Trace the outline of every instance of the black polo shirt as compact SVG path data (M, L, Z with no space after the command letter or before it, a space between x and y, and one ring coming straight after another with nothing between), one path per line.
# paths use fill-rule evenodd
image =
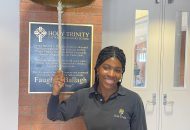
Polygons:
M68 100L59 104L59 96L55 96L51 95L48 105L48 111L47 115L50 120L65 120L65 121L78 116L83 116L88 130L147 130L146 123L144 108L142 101L138 94L127 89L121 86L120 86L117 92L115 93L111 96L110 97L107 102L104 102L103 97L96 91L96 87L92 87L87 89L83 89L78 91L71 96Z

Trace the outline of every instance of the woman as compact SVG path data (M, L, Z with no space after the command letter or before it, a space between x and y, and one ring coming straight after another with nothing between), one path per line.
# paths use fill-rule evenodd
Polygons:
M63 120L65 121L78 116L83 116L88 130L147 130L146 123L145 114L143 104L141 99L138 94L129 90L125 88L121 85L123 73L125 72L125 66L126 60L125 55L122 50L118 48L113 46L109 46L101 50L99 55L94 69L95 71L95 81L94 85L90 88L80 90L75 93L66 101L60 104L59 103L59 94L61 89L64 84L64 76L61 71L57 71L53 79L53 90L48 105L48 118L53 121L58 120Z

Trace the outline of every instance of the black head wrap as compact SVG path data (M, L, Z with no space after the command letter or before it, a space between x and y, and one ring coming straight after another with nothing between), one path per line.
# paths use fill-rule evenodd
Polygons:
M112 46L107 46L109 47L104 47L106 48L102 49L98 56L94 70L95 70L95 83L98 84L99 80L98 82L97 68L106 60L112 57L116 57L121 63L122 67L122 76L125 71L126 58L124 53L123 50L119 49L118 47ZM120 83L122 82L118 82L118 85L122 84Z

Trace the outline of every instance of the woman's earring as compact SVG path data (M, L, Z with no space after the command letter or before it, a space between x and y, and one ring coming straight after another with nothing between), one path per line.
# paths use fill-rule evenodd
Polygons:
M122 76L121 79L118 81L117 85L120 86L122 81Z
M122 82L122 78L124 77L121 77L119 81L120 82Z

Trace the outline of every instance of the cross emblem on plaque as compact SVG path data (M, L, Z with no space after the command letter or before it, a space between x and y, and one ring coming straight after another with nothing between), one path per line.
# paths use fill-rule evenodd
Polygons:
M42 38L48 33L45 31L46 30L41 27L37 28L34 32L34 33L38 38L40 43L41 41L42 43Z

